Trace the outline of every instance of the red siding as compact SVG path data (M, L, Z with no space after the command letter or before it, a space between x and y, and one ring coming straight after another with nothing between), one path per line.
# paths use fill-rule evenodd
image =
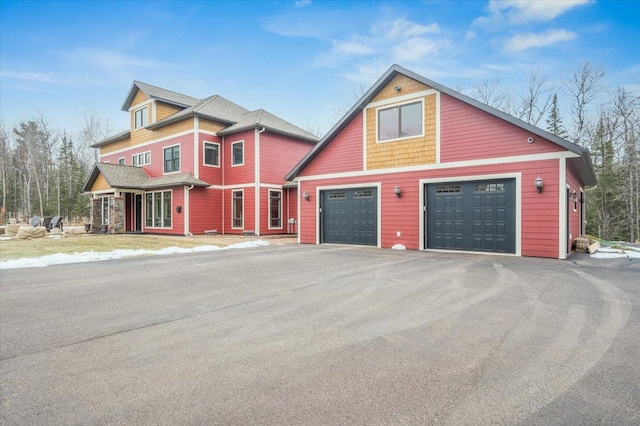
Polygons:
M297 227L298 219L298 192L297 188L290 188L284 190L286 202L286 206L285 217L288 219L293 218L296 222L292 224L287 223L287 233L292 234L297 234L298 230L298 225Z
M465 176L478 175L492 175L518 172L522 173L521 188L521 217L522 221L521 252L523 256L537 256L557 258L559 226L558 217L558 192L559 160L547 160L525 163L515 163L413 172L397 173L301 182L300 191L307 191L311 196L309 203L301 199L300 224L300 239L302 243L315 243L317 230L316 215L316 186L381 183L381 192L378 199L381 204L381 246L387 248L399 243L410 249L419 249L421 238L419 226L422 219L422 209L419 202L420 193L423 189L419 183L419 179L451 178L451 180L465 180ZM542 194L538 194L533 182L539 173L544 178L545 186ZM402 189L402 198L396 198L393 189L396 184ZM402 236L397 236L398 230Z
M145 228L145 213L146 205L144 197L143 200L143 214L142 218L143 224L143 232L158 234L179 235L184 235L184 218L185 210L183 209L181 214L176 212L177 205L184 206L184 194L183 187L174 187L165 189L163 190L172 190L172 228Z
M448 162L489 158L563 151L564 149L553 143L531 134L525 130L511 124L492 115L449 96L441 93L440 100L441 132L440 153L441 162ZM528 143L527 139L531 136L535 137L533 143Z
M219 137L207 134L199 133L199 179L200 179L212 185L222 185L222 166L212 166L204 164L204 143L207 142L218 143L220 146L220 162L222 162L222 157L221 153L222 149L222 139Z
M193 234L202 234L208 230L216 230L221 233L222 231L222 190L218 189L194 187L189 193L189 231Z
M255 133L252 129L251 131L244 132L224 137L223 145L224 171L224 185L231 185L255 183ZM244 164L240 166L231 166L232 150L232 143L240 141L244 141Z
M230 234L240 234L244 231L255 231L255 186L251 186L233 189L224 189L224 218L222 227L223 233ZM236 229L232 228L232 191L241 189L244 190L244 227L241 229Z
M362 133L363 129L363 114L361 112L336 136L300 174L302 176L363 170L363 137Z
M285 184L284 176L301 160L314 145L313 144L266 131L260 134L260 179L261 183L279 184Z
M567 183L570 187L570 192L576 191L577 202L575 204L576 210L573 209L574 206L573 199L568 201L567 207L569 214L569 232L571 235L571 239L568 248L568 252L571 251L574 240L581 235L580 229L580 211L582 207L580 203L582 187L579 180L571 168L567 166Z

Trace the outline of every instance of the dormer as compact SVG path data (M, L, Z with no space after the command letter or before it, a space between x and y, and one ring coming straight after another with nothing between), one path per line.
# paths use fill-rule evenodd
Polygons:
M194 105L198 100L194 98L164 89L144 83L135 80L122 106L123 111L129 112L130 116L130 128L132 132L142 129L166 118Z

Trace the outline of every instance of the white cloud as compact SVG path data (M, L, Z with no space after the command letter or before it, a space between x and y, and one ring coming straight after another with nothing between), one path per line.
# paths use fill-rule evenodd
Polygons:
M561 15L577 7L591 3L595 0L490 0L488 7L488 16L482 16L475 19L472 24L492 30L500 29L506 25L516 25L526 23L532 23L549 22Z
M295 2L295 6L299 8L308 6L311 4L311 0L296 0Z
M353 56L367 55L373 52L372 48L362 43L353 41L334 41L334 51L338 53L346 55Z
M406 40L394 46L391 52L393 58L393 62L402 63L417 61L422 59L429 55L435 54L440 50L447 47L452 43L448 40L432 40L424 38L419 38L417 37Z
M384 32L388 38L400 38L402 39L410 37L421 36L425 34L438 34L440 30L438 23L431 23L427 25L424 25L409 21L403 18L399 18L381 27L383 34Z
M110 69L135 68L161 69L167 66L168 64L148 59L144 59L139 57L110 50L90 48L81 48L71 52L66 52L75 56L75 57L96 67Z
M573 32L562 29L550 30L540 33L518 34L514 36L505 44L504 49L508 51L522 51L527 49L547 46L562 42L569 41L577 38L577 34Z
M57 74L52 73L40 72L21 71L17 71L2 69L0 72L0 77L4 79L12 79L32 82L41 83L52 83L56 84L67 83L70 81L69 79Z

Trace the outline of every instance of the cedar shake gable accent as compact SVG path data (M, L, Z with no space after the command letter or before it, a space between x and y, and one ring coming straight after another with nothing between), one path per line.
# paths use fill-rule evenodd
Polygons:
M103 176L111 188L145 190L177 186L190 186L209 187L208 183L196 178L189 173L182 173L163 176L152 178L142 168L134 166L119 165L106 163L96 163L89 176L83 188L83 192L89 193L99 175Z
M537 127L516 118L497 109L469 97L406 69L394 63L382 76L336 124L286 176L286 180L290 181L296 178L313 159L359 114L396 76L401 74L415 80L440 92L448 95L458 100L492 115L533 134L541 137L563 148L580 156L576 158L569 158L568 163L576 172L586 186L594 186L597 182L595 174L588 149L584 148Z
M198 99L192 97L168 90L154 86L138 81L134 81L130 90L122 106L122 111L128 111L139 89L146 94L149 98L159 100L166 103L174 105L179 107L186 108L191 106L198 102Z

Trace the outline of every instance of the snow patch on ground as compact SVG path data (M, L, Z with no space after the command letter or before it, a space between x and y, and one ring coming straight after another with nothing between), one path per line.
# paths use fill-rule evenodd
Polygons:
M592 258L603 259L623 258L634 259L640 259L640 251L632 250L634 249L624 250L616 249L603 247L603 248L598 249L598 251L590 255Z
M396 244L390 249L397 250L406 250L406 247L404 245L400 244Z
M59 264L78 263L117 259L128 257L172 254L202 252L230 249L238 249L251 248L270 245L267 241L260 240L237 243L224 247L208 245L191 248L168 247L160 250L134 250L128 249L116 250L109 252L88 252L69 254L57 254L44 256L37 258L25 258L5 261L0 263L0 269L6 269L36 267L44 267Z

